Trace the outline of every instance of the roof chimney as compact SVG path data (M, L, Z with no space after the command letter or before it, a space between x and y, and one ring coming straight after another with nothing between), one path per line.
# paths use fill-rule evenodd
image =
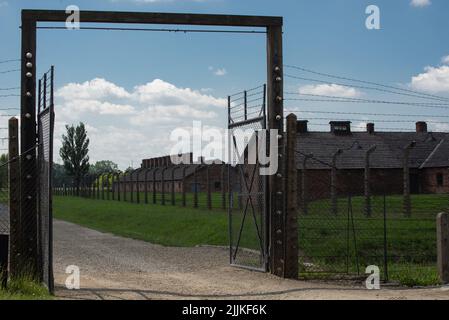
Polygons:
M338 135L346 135L351 134L351 122L349 121L331 121L330 124L330 129L333 134Z
M373 123L367 123L366 127L367 131L367 133L372 134L374 134L375 130L375 124Z
M308 131L308 120L298 120L297 123L297 133L307 133Z
M428 132L427 127L427 123L422 121L416 123L416 132L419 133L426 133Z

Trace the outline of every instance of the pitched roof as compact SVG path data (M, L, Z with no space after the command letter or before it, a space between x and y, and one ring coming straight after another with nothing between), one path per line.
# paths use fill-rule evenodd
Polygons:
M338 156L336 164L337 168L346 169L360 169L365 167L365 152L373 146L376 146L376 150L370 155L370 168L403 168L404 148L414 140L417 144L410 150L409 164L410 168L449 167L449 133L443 133L388 132L378 132L371 134L364 132L353 132L348 135L336 135L330 132L306 132L308 133L297 133L297 168L301 170L305 156L312 153L314 157L307 162L307 168L312 169L329 169L332 162L333 155L338 149L342 149L343 153Z

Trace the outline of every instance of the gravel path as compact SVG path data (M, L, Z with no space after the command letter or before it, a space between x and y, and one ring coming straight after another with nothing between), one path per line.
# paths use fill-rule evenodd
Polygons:
M445 290L441 288L425 289L385 289L378 291L369 291L361 287L348 287L318 282L310 282L279 279L271 275L234 268L228 265L228 253L227 249L208 247L186 248L166 247L98 232L69 223L55 220L54 227L55 241L54 245L56 293L61 299L449 299L449 288ZM65 270L68 265L76 265L80 267L81 275L81 290L67 290L64 286L66 277Z

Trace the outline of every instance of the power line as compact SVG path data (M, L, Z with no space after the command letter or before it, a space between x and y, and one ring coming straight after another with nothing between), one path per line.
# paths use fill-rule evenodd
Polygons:
M89 30L112 31L134 31L157 32L161 32L184 33L226 33L249 34L266 34L266 31L250 30L225 30L213 29L209 30L205 29L182 29L152 28L134 28L112 27L81 27L76 30ZM67 27L49 26L41 26L36 28L39 29L65 30L67 30Z
M3 91L16 90L20 89L20 87L10 87L8 88L0 88L0 91Z
M337 114L352 115L373 116L381 116L402 117L412 117L433 118L449 118L449 115L437 115L409 114L387 113L370 113L348 112L335 112L316 110L318 111L312 110L286 110L283 112L300 112L309 113L330 114Z
M364 99L344 98L334 97L334 99L331 98L327 99L320 99L298 98L293 98L283 99L286 101L297 101L320 102L326 102L349 103L363 103L380 104L403 105L416 106L426 108L430 108L449 109L449 104L434 104L418 103L408 102L394 101L374 100ZM331 97L329 96L315 95L309 94L300 94L303 95L321 97Z
M9 73L22 71L19 69L10 69L12 70L0 71L0 74L4 74Z
M327 77L356 82L373 85L387 88L397 90L426 96L436 98L443 100L449 101L449 98L439 96L420 92L414 90L406 89L401 88L383 84L379 83L352 78L340 76L335 75L316 71L297 66L289 65L284 65L284 67L288 68L295 69L314 74Z
M419 98L423 99L427 99L441 101L448 101L447 99L428 97L424 95L418 94L402 93L390 90L372 87L355 85L340 83L336 82L332 82L332 85L333 84L350 88L356 88L360 89L373 90L381 92L389 93L406 96ZM329 84L329 81L319 80L320 79L307 78L285 74L285 77L292 78L300 80L316 82L322 83Z
M0 95L0 97L20 97L20 95L16 94L8 94L4 95Z
M332 119L332 121L363 121L374 122L393 123L409 123L412 121L408 120L390 120L374 119L368 120L370 119ZM305 120L327 120L330 118L311 117L312 118L308 118ZM428 120L427 122L431 123L442 124L449 124L449 122L445 122Z
M7 60L4 60L0 61L0 64L15 62L18 62L22 60L20 59L11 59Z

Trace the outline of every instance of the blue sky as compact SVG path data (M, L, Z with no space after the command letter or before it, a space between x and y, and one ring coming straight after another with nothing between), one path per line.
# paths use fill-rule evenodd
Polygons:
M227 94L265 83L265 37L259 34L176 34L170 33L38 30L38 56L39 74L55 64L58 95L56 134L61 135L65 124L84 121L91 130L92 160L111 159L123 166L139 165L139 158L167 153L168 133L175 127L190 126L193 119L201 120L207 125L221 127L226 126L226 111L222 104ZM313 1L295 0L274 1L260 0L90 0L53 1L0 0L0 60L17 58L20 51L20 10L24 8L62 9L71 4L78 5L81 10L110 10L272 15L284 17L284 41L285 63L324 72L414 89L442 96L449 96L449 74L441 59L449 55L448 26L449 1L441 0L411 0L317 0ZM331 92L345 96L347 88L331 87L333 81L329 79L329 86L316 88L316 84L286 79L286 90L293 91L303 88L303 93ZM191 99L200 101L189 106L187 114L178 114L181 104L166 108L167 96L150 96L156 90L169 90L173 98ZM365 9L370 3L380 7L381 30L368 30L365 26ZM334 105L322 105L322 111L373 112L372 105ZM448 110L424 110L417 108L397 107L396 112L443 115ZM0 75L0 88L18 86L19 74ZM349 96L368 98L381 98L377 93L356 91ZM0 98L1 107L17 106L18 98ZM82 93L91 92L78 104L85 107L70 106L69 96L76 100ZM286 102L286 109L301 108L305 102ZM15 68L14 64L0 64L0 71ZM392 106L378 106L374 111L385 112ZM414 121L423 119L411 119L410 124L400 124L412 128ZM292 70L286 71L296 75L307 76ZM389 100L404 99L390 95ZM118 110L111 114L104 109ZM178 120L170 124L170 118ZM395 128L398 124L387 124Z

